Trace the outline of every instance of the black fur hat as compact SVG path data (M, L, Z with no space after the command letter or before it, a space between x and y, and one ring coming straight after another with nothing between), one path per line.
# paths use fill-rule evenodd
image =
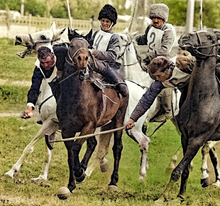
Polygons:
M117 13L116 9L112 6L108 4L106 4L101 10L98 17L98 20L101 20L102 18L106 18L110 20L112 23L113 21L113 26L116 24L117 20Z

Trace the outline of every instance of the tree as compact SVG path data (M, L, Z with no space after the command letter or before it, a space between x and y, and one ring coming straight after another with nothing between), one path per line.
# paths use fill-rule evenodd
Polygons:
M43 3L41 3L36 0L25 0L24 7L24 12L27 13L32 14L34 16L39 16L44 17L46 14L47 9L45 4Z
M20 11L21 5L21 1L19 0L0 0L0 9L3 10L7 10L7 9L11 10Z

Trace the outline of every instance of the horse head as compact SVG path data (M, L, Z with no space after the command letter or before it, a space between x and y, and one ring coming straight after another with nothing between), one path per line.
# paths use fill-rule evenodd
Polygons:
M65 71L66 73L75 72L76 70L80 72L80 77L84 76L87 72L88 65L90 56L88 48L89 45L87 41L83 38L75 38L73 39L72 39L69 46L68 53L66 57L66 63L67 63L65 67L66 71ZM83 79L81 78L80 78L81 80Z
M202 30L203 31L197 31L182 35L178 41L180 48L188 51L194 56L195 56L200 59L204 59L208 57L215 56L217 55L218 47L218 42L219 36L220 38L219 32L210 31L206 31Z
M15 45L21 45L26 47L27 49L24 51L18 54L19 57L23 58L34 49L35 49L36 45L41 43L49 43L53 44L56 40L56 42L61 40L61 35L65 33L66 28L57 30L56 27L55 23L53 23L50 29L37 32L30 34L17 35L15 38ZM64 36L63 39L65 39ZM63 42L65 41L63 40L62 40Z

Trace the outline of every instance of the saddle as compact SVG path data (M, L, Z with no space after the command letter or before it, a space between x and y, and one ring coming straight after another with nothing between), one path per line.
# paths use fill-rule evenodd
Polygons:
M104 76L99 73L96 72L91 69L89 70L87 75L84 75L84 80L90 81L95 90L103 90L105 88L109 88L116 89L116 84L109 83L105 78Z

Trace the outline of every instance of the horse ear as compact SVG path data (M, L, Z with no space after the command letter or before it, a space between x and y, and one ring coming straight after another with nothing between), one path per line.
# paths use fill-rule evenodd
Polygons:
M50 29L54 34L56 30L56 24L57 23L53 22Z
M73 38L77 37L80 37L80 34L77 33L75 29L71 30L68 26L68 37L70 42Z
M88 42L90 40L92 36L93 30L91 29L88 34L87 33L84 37Z

